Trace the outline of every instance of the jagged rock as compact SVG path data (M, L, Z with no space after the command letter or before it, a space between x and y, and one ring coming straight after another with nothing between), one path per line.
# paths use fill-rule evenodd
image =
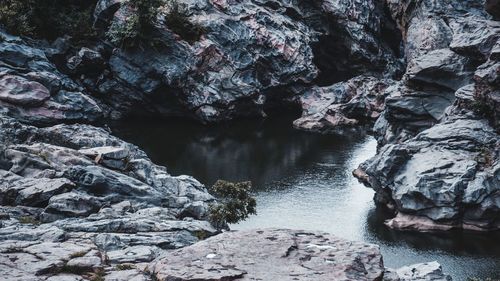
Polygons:
M47 206L44 212L41 216L43 222L49 222L58 219L66 217L83 216L87 216L98 211L104 203L98 198L89 195L84 193L78 192L68 192L51 197Z
M328 87L314 87L305 91L299 98L302 109L302 117L294 121L294 127L299 129L320 132L341 132L376 120L383 108L384 92L390 81L386 79L379 79L367 76L359 76L348 81L338 83Z
M188 247L172 252L158 259L150 265L150 270L157 280L171 280L175 279L192 280L218 280L233 279L250 280L254 279L271 280L284 280L288 279L307 280L373 280L381 279L384 271L382 260L378 247L369 244L347 241L325 233L272 229L264 229L234 232L227 232Z
M444 115L447 109L455 100L454 92L441 89L425 88L416 90L403 83L398 83L388 87L384 93L387 97L385 100L385 109L375 123L373 129L374 134L379 144L380 145L408 140L420 132L430 127L438 122Z
M454 51L462 55L465 55L470 57L484 60L488 58L493 48L500 39L500 22L496 21L486 20L480 17L474 16L469 17L453 19L450 25L453 32L453 39L449 47Z
M91 73L99 73L100 70L104 69L104 60L99 52L91 49L84 47L79 50L77 54L69 59L68 58L67 67L72 74Z
M453 36L453 32L447 23L452 19L473 15L477 15L484 18L486 15L481 3L474 1L462 1L458 2L451 0L429 1L423 1L418 3L414 3L410 0L398 1L400 0L388 0L387 3L390 13L400 29L405 43L405 51L407 63L411 63L414 59L431 51L446 48L448 48Z
M375 157L362 164L355 174L376 191L375 201L397 211L397 216L386 223L390 226L398 229L443 230L454 228L495 230L499 228L498 213L500 209L496 203L499 199L497 190L500 186L499 169L498 165L499 149L498 136L485 120L477 120L454 116L422 132L412 139L401 144L390 144L383 147Z
M275 1L269 5L261 1L252 1L233 3L185 0L178 3L190 16L190 21L206 30L197 42L186 42L181 34L173 34L168 28L159 30L159 40L170 47L153 50L149 48L137 50L113 50L109 59L109 69L103 70L97 85L89 85L91 91L102 93L103 101L110 107L109 115L113 118L120 118L132 112L165 116L176 115L190 115L207 122L226 120L241 116L262 116L267 99L272 99L276 88L289 88L296 84L311 83L318 75L318 69L313 63L321 64L323 80L331 80L333 76L348 77L367 72L381 73L388 64L387 75L395 75L400 72L401 64L397 57L400 43L381 41L382 34L390 34L389 25L383 17L383 6L377 1L368 1L352 4L329 1L322 5L302 1L286 3ZM114 13L114 22L126 21L132 11L126 4L119 5L122 1L106 1L98 2L94 15L97 19L110 18L108 13ZM331 47L341 56L331 57L327 54ZM323 60L314 57L325 56Z
M83 92L81 88L68 77L60 73L54 64L49 61L41 48L31 46L20 39L7 37L7 40L0 42L0 56L4 63L1 68L2 74L0 86L0 104L4 113L11 116L32 124L45 125L63 122L77 122L81 121L89 123L97 122L102 116L102 111L95 101Z
M77 269L86 274L101 270L106 264L106 252L110 253L110 261L117 262L131 261L135 263L149 261L169 250L193 244L203 237L208 237L219 232L209 222L192 218L204 219L207 215L208 203L215 200L198 181L188 176L171 177L164 168L153 164L142 150L110 135L108 130L87 125L60 125L42 128L21 124L17 120L0 114L0 197L2 205L9 204L14 206L0 206L0 212L4 214L0 230L0 249L1 271L10 270L6 277L21 280L45 280L48 276L61 271ZM133 162L126 170L114 171L105 167L110 160ZM89 278L75 275L57 274L50 277L54 280L70 280L65 278ZM33 256L36 251L43 252L40 247L51 248L46 257L38 258ZM88 249L72 250L79 245L89 245ZM182 212L183 221L177 220ZM130 254L137 252L133 259ZM131 276L141 277L139 273Z
M97 256L85 256L81 257L77 257L70 260L66 263L66 266L83 270L87 270L100 268L102 266L101 262L101 258Z
M456 90L461 87L470 83L471 83L474 70L469 59L466 57L461 56L448 49L436 49L416 58L409 64L405 76L411 82L418 82L433 85L445 87L452 90Z
M127 164L129 153L127 149L119 147L93 147L95 148L84 149L78 150L82 153L94 159L97 164L102 164L102 165L112 169L125 170Z
M476 83L474 91L474 100L471 104L473 109L478 113L489 119L492 126L500 132L500 62L491 60L478 67L477 71L475 72L474 79Z
M15 248L8 248L0 254L0 258L2 265L8 266L15 270L19 270L20 271L29 278L37 275L48 274L52 272L58 272L72 256L88 252L95 247L91 244L74 241L71 242L63 242L59 243L49 242L44 242L22 247L12 246Z
M39 105L45 101L50 98L50 93L48 89L38 82L30 81L19 76L9 75L5 75L0 78L0 100L17 105L24 106L34 106Z
M160 250L155 247L147 246L132 246L134 247L129 247L122 250L116 250L107 252L107 256L110 263L119 263L117 264L126 263L132 263L149 262L155 259Z
M13 240L14 241L40 241L57 242L61 242L64 240L66 233L61 229L55 226L51 225L35 225L28 223L24 223L20 225L18 223L14 223L10 225L2 228L0 228L0 240L5 241L10 241L11 244ZM28 218L25 216L22 216L18 219L24 218ZM37 222L35 219L33 222ZM6 243L7 245L10 243Z
M98 203L104 196L106 202L115 203L126 200L152 206L161 206L177 209L180 214L184 208L192 209L196 204L202 208L197 212L190 213L200 219L206 215L207 207L201 206L215 199L208 194L204 186L192 178L185 176L173 177L168 174L164 168L152 164L145 154L136 147L109 136L109 132L88 126L70 125L64 125L40 129L30 128L33 139L51 142L59 145L54 145L37 143L32 145L13 145L6 148L0 158L12 173L29 178L35 177L40 178L65 178L76 184L77 188L78 199L73 201L75 204L86 203L86 207L74 214L71 209L79 210L76 205L66 208L64 202L70 202L69 192L53 197L44 215L44 220L51 220L56 217L49 218L49 214L86 215L97 212L104 203ZM97 161L109 167L109 161L121 161L125 163L130 160L130 166L126 174L111 170L101 166L84 155L94 155L98 153L103 161ZM111 148L105 146L119 147L119 149ZM7 122L5 126L11 123Z
M74 188L74 184L68 180L63 178L59 179L50 179L44 178L40 179L20 177L13 173L0 170L0 175L3 177L0 180L0 203L6 205L24 205L38 207L44 207L52 196L68 191Z

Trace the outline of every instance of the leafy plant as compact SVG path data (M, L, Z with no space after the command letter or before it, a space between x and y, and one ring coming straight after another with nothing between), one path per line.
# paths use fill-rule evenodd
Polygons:
M130 0L128 4L132 13L123 20L115 20L111 25L106 35L112 43L123 48L132 48L147 43L155 43L154 33L155 29L155 24L157 20L160 8L163 2L160 0Z
M251 182L244 182L234 183L222 180L218 180L211 188L211 192L218 198L219 204L210 205L209 215L211 222L218 227L223 227L228 223L236 223L247 218L252 214L256 214L256 200L250 196L249 192L251 189Z
M108 38L112 43L121 47L134 47L138 42L140 34L139 21L137 15L131 15L125 23L114 21L106 34Z
M136 268L131 264L118 264L117 266L116 264L116 269L120 271L128 270Z
M69 35L76 41L86 40L95 36L96 34L92 27L92 15L94 6L96 1L55 0L2 0L0 3L0 24L10 33L16 35L27 36L42 39L53 40L64 35Z
M40 224L40 221L35 218L36 217L28 216L22 216L18 218L19 223L24 224L32 224L36 225Z
M181 9L178 3L175 1L171 3L169 11L165 17L165 23L169 29L180 36L184 40L192 44L200 39L200 38L206 31L204 27L200 25L194 23L190 21L186 11L182 10Z

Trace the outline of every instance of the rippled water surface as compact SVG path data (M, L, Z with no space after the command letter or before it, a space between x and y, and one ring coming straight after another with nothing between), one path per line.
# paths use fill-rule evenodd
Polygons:
M249 180L253 182L258 214L242 223L232 226L233 230L266 227L279 227L325 231L346 238L380 244L386 267L397 267L414 263L437 260L456 280L465 280L469 277L500 278L500 234L465 233L461 232L430 234L392 231L384 226L383 222L389 215L375 209L372 199L373 191L360 184L350 173L358 164L376 153L376 142L372 137L355 134L349 137L327 136L299 132L292 129L288 118L257 123L244 121L215 127L207 127L184 121L130 122L120 125L114 131L124 139L140 146L157 163L166 166L172 175L186 174L191 175L207 185L213 184L217 179L236 180Z

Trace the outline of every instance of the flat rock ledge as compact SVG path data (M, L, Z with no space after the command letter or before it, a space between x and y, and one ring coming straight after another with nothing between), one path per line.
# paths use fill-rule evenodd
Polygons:
M358 280L452 280L449 276L443 274L440 265L436 262L414 265L394 270L384 268L382 255L376 245L342 239L326 233L280 229L257 229L255 230L226 232L190 246L169 253L151 263L149 269L155 279L160 281L175 280L195 280L199 281L210 280L313 280L317 281L326 280Z

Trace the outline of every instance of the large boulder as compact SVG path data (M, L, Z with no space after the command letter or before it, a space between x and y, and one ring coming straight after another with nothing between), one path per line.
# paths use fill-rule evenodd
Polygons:
M500 151L499 139L494 129L490 127L486 121L454 116L422 132L415 137L401 144L390 144L383 146L375 157L362 164L354 174L376 191L375 200L380 204L394 210L397 216L386 223L390 226L401 229L414 229L423 231L434 230L445 230L455 228L491 230L498 230L500 226L499 216L500 172L498 162Z
M386 269L383 281L415 281L419 280L434 281L452 281L451 277L443 273L442 269L439 263L435 262L421 263L402 267L398 269Z
M274 229L227 232L186 248L172 252L152 263L149 268L156 280L238 280L333 280L380 280L384 273L382 257L377 246L358 242L347 241L325 233Z
M124 277L149 279L141 269L125 274L116 273L122 267L135 267L150 261L170 250L193 244L202 238L211 236L219 232L206 220L209 206L215 200L199 182L188 176L174 177L168 174L165 168L152 163L142 150L111 135L108 130L87 125L75 124L40 128L24 124L10 117L0 114L0 238L2 242L0 248L0 273L9 280L91 280L108 275L112 278ZM193 206L198 206L194 212Z
M63 122L67 123L74 122L97 123L102 116L102 110L95 100L85 93L82 88L65 75L59 72L54 64L50 62L42 49L30 45L19 38L0 33L5 39L0 42L0 53L3 63L0 69L0 113L6 114L25 122L40 125L49 125Z
M294 127L298 129L324 133L340 133L347 130L352 130L374 122L378 118L384 107L385 90L392 81L388 79L379 79L369 76L359 76L345 82L341 82L328 87L320 87L316 86L306 90L300 95L298 99L302 109L302 117L294 121Z

